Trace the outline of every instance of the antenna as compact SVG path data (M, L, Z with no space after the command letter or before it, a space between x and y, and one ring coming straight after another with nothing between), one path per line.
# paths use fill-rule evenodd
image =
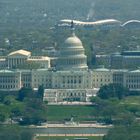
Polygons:
M71 31L73 36L75 36L75 29L73 19L71 22Z

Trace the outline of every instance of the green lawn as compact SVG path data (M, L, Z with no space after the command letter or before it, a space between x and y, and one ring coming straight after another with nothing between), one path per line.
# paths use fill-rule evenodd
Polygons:
M50 121L63 121L65 119L69 119L72 117L70 116L75 116L74 119L74 121L92 121L94 120L93 116L95 115L93 114L96 114L94 107L94 106L87 105L83 106L79 105L71 106L73 105L64 105L66 106L60 105L48 105L47 108L47 120ZM140 106L140 96L129 96L119 102L122 104L130 105L134 106L137 105L135 106Z
M140 105L140 96L128 96L130 97L126 97L121 103L132 105Z
M63 121L65 119L71 118L72 114L74 116L74 120L77 121L83 120L86 121L94 119L90 117L94 115L94 107L92 106L83 106L77 105L73 106L69 105L64 106L62 105L49 105L47 108L47 120L50 121Z
M57 136L53 137L43 136L42 137L38 137L37 140L67 140L65 139L70 140L74 140L74 138L88 138L88 140L103 140L103 138L101 137L95 137L97 136L91 137L82 137L84 136L74 137L75 136L67 137L58 136L56 137Z

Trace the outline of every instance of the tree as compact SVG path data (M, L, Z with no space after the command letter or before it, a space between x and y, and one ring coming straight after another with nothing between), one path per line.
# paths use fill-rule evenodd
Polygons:
M115 125L116 124L126 126L126 127L131 125L135 122L135 118L134 115L128 112L126 112L122 113L120 115L120 113L116 115Z
M0 92L0 102L3 103L5 96L6 95L2 92Z
M4 122L5 121L6 117L4 113L0 113L0 122Z
M36 98L29 98L24 101L25 103L25 107L23 113L22 111L22 116L23 120L19 122L21 123L20 124L24 125L27 124L25 125L30 124L36 124L34 125L39 124L42 122L46 121L46 106L40 99Z
M17 126L0 126L0 140L32 140L33 138L33 134L30 130L29 128L28 130Z
M117 111L116 101L104 100L98 97L93 97L92 96L91 101L94 105L94 107L96 110L96 114L95 114L97 121L98 121L111 124L112 123L112 119L115 114L116 116L118 109Z
M107 135L105 136L104 136L103 140L139 140L140 138L140 132L139 134L140 130L140 126L137 124L132 124L134 125L126 126L116 126L110 130L109 131Z
M118 97L116 98L121 99L127 95L128 95L129 91L128 89L123 87L123 86L116 84L108 84L110 85L106 85L102 87L101 87L97 94L97 96L101 98L102 99L108 99L114 97Z
M20 101L23 101L25 97L29 97L33 95L34 92L33 92L32 88L27 88L23 87L19 90L17 99Z
M102 99L98 97L92 97L91 100L92 103L93 101L94 109L96 110L96 114L93 116L96 116L96 120L100 122L108 123L119 124L128 125L132 124L135 120L135 118L134 114L129 111L124 104L120 104L120 103L119 99L115 98L111 98L107 100Z
M41 98L43 102L44 93L44 89L43 85L40 85L38 88L38 92L37 93L40 99Z
M13 117L17 117L22 115L22 112L20 108L16 106L17 107L12 108L11 112L12 116Z

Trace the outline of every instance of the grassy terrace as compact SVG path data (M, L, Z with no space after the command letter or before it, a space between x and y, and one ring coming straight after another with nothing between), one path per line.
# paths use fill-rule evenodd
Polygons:
M94 121L94 118L93 117L95 112L96 112L94 108L94 106L90 105L80 106L82 105L64 105L66 106L62 105L48 105L47 108L47 120L50 121L63 121L65 119L70 119L72 115L73 117L74 115L74 121ZM127 106L133 106L131 107L135 106L140 107L140 96L130 96L120 101L120 104L125 104Z
M64 137L58 136L56 137L57 136L53 137L43 136L45 137L41 136L43 137L39 137L35 140L67 140L65 139L70 140L74 140L74 138L81 138L81 137L75 137L77 136L72 137L74 136L68 137ZM83 137L83 135L82 138L87 138L90 140L103 140L103 138L102 137L98 137L94 136L93 138L93 136L89 137Z
M50 121L63 121L65 119L70 119L72 115L74 116L74 120L77 121L86 121L94 119L90 116L93 116L94 108L93 106L86 106L88 105L84 106L77 105L73 106L69 105L65 106L61 105L57 106L59 105L49 105L47 109L47 120Z
M128 97L121 102L122 103L130 105L139 105L140 107L140 96L130 96Z

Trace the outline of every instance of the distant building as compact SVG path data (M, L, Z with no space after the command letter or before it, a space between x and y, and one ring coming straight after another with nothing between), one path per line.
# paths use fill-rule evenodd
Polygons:
M85 55L85 51L81 41L73 32L72 36L67 39L64 44L65 45L60 48L60 52L57 58L50 58L46 56L31 56L31 52L23 50L18 50L0 58L0 65L2 70L0 70L0 90L8 91L13 90L18 90L22 87L31 87L36 90L41 84L45 88L44 97L44 101L53 102L76 101L80 101L85 102L89 101L91 96L95 96L100 87L113 83L119 84L123 86L128 88L133 91L140 91L140 70L130 71L131 70L111 69L107 69L103 67L97 69L89 70L87 64L87 56ZM127 66L132 64L139 65L140 52L134 51L132 52L126 51L121 54L116 54L112 56L99 56L98 58L104 61L107 61L108 66L110 63L112 68L122 68L122 66ZM24 69L17 69L21 65L26 65L27 63L34 64L38 64L40 68ZM55 62L55 68L50 66L51 61Z
M39 68L50 68L50 58L45 56L46 57L42 56L31 56L31 52L23 50L20 50L12 52L6 56L1 56L0 59L0 69L13 69L20 68L20 66L23 67L28 64L30 65L35 64L39 66Z
M7 70L0 70L0 90L5 90L3 91L7 90L5 91L9 90L7 91L13 91L11 90L15 91L20 89L21 87L21 73L19 72Z
M105 64L106 67L114 69L135 69L139 67L140 67L140 51L138 50L134 51L124 51L121 53L116 53L109 55L96 55L96 61L97 65L104 64Z
M108 69L102 68L98 68L100 69L94 69L92 72L92 76L91 74L92 78L92 85L93 83L92 87L97 88L99 88L105 85L107 85L111 83L113 83L113 71Z

